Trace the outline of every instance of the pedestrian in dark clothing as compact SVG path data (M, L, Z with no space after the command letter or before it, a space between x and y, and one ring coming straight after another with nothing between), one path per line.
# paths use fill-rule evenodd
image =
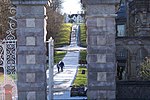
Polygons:
M58 74L59 72L60 67L59 64L57 64Z
M61 69L61 72L63 72L64 63L65 62L61 61L60 60L59 65Z

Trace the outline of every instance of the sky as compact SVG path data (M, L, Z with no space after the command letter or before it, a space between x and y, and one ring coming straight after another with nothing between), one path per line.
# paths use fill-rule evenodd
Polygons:
M81 5L80 0L63 0L62 7L62 13L64 13L71 14L69 13L74 14L75 14L79 11L81 11Z

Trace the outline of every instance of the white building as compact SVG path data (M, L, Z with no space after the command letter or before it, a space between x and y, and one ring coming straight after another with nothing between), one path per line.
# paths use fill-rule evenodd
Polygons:
M64 14L64 22L67 23L84 23L84 18L85 14L81 13L82 14Z

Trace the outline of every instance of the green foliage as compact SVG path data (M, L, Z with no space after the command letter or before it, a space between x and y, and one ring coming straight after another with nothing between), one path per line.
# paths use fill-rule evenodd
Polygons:
M4 83L4 76L1 72L0 75L0 85Z
M81 65L78 69L78 71L75 79L73 85L78 86L84 85L85 87L87 84L87 68L82 66ZM85 74L82 74L82 70L85 70Z
M54 62L55 64L59 62L59 61L63 59L66 53L66 51L55 51L54 54Z
M61 47L59 46L69 45L70 43L70 36L72 24L68 23L64 23L64 25L63 23L59 33L56 35L55 42L55 47Z
M79 60L85 62L86 62L87 51L85 50L81 50L80 52L80 56Z
M86 32L86 28L85 24L80 24L80 40L81 46L86 47L86 36L87 38Z
M142 65L141 64L140 72L140 76L142 79L143 80L150 80L150 59L146 59L148 60L144 61Z

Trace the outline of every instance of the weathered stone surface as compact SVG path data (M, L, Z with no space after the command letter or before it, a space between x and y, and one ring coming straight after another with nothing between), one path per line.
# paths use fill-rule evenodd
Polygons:
M106 57L106 61L109 62L115 62L116 61L115 54L107 54Z
M36 100L36 92L28 92L27 95L27 100Z
M20 95L22 96L18 96L18 100L27 100L27 93L26 92L18 91L18 95Z
M109 5L109 7L106 3L106 5L89 5L85 8L88 10L87 15L87 16L91 16L89 15L93 16L97 16L98 17L99 16L100 17L104 16L103 17L109 17L109 13L110 14L115 14L115 6L113 5ZM95 19L96 21L98 20L96 19ZM96 23L96 25L97 25L97 24ZM107 16L107 15L108 15L108 16Z
M97 27L94 28L89 26L87 30L87 34L88 36L92 36L101 35L108 34L107 30L106 32L106 27L99 28Z
M26 55L26 64L36 64L36 58L35 57L37 56L33 55Z
M87 59L88 65L87 63L88 69L88 98L91 100L115 100L115 91L116 87L115 82L116 67L115 60L115 49L116 51L115 44L115 32L116 34L115 27L115 3L119 2L116 0L83 0L84 3L87 4L86 7L87 12L86 13L87 17L86 15L87 37L87 43L88 45L87 50L88 56L87 54ZM110 95L107 94L111 93L110 94Z
M36 46L32 47L31 45L26 47L24 46L22 46L18 47L18 54L22 54L26 55L33 54L44 55L46 53L42 51L47 49L46 48L38 46ZM28 50L28 51L27 52L27 50Z
M36 41L35 37L26 37L26 45L35 45Z
M105 27L106 25L105 18L97 18L97 27Z
M97 63L106 63L106 54L97 54Z
M35 76L36 78L35 74L36 73L26 73L26 82L35 82Z
M36 66L32 64L25 65L19 64L18 65L18 69L17 70L21 72L32 72L30 73L35 72L40 73L41 72L45 72L45 65L41 64L36 64ZM36 69L35 70L35 68L36 68Z
M97 81L102 81L100 82L104 81L107 81L106 74L106 72L98 72L97 75Z
M117 66L113 63L106 63L108 64L102 63L104 64L100 63L95 63L97 64L93 63L89 63L91 64L88 64L88 70L94 72L98 72L96 71L100 72L100 71L104 72L108 71L106 72L114 72L116 70L115 66Z
M35 27L35 18L30 18L26 19L26 27L33 28Z
M17 12L16 16L17 20L17 40L18 38L17 45L17 53L18 57L17 64L17 73L18 81L17 79L18 96L18 100L47 100L47 95L46 86L47 88L46 79L46 50L45 46L46 34L46 20L45 16L46 14L46 10L44 6L47 2L49 0L33 0L35 1L29 0L25 1L27 0L22 1L18 0L13 0L13 3L16 4L17 8Z
M89 91L88 90L87 94L90 98L92 100L96 100L98 96L99 95L97 91L93 90Z
M103 54L107 52L107 47L105 46L88 46L87 49L88 47L88 51L87 52L91 54Z
M23 4L24 5L30 5L28 4L32 5L30 4L34 5L38 5L36 4L40 5L38 4L43 5L47 4L48 0L10 0L14 3L13 4L19 5Z
M97 36L97 43L96 41L97 45L103 46L101 45L106 45L106 41L107 41L105 37L106 36Z
M94 5L107 4L114 4L119 3L119 0L82 0L82 3L85 4L90 5Z
M110 100L116 100L116 91L107 91L107 98L108 96Z
M47 95L43 92L45 91L41 92L37 92L37 99L35 100L40 100L47 99Z
M47 84L42 82L40 82L40 83L36 81L38 83L33 82L35 83L31 82L33 83L21 82L19 80L17 86L18 84L18 90L23 90L27 92L34 91L42 91L46 94L44 91L45 89L46 91ZM27 87L28 87L28 88L27 89ZM43 96L43 98L44 98L44 97Z

